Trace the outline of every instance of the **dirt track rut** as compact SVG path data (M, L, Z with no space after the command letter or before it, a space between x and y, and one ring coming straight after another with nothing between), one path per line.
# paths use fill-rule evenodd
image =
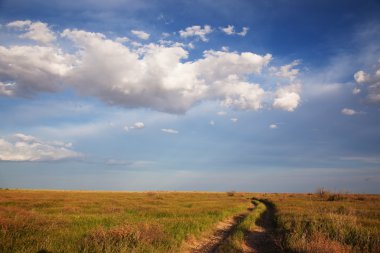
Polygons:
M276 242L274 235L274 208L267 204L267 210L258 221L254 230L246 233L245 236L245 241L242 247L242 253L279 253L283 252ZM225 240L233 233L235 227L242 222L253 209L249 208L246 212L233 217L218 224L215 231L211 236L200 239L202 240L195 241L189 244L188 250L184 251L184 253L215 253L223 242Z

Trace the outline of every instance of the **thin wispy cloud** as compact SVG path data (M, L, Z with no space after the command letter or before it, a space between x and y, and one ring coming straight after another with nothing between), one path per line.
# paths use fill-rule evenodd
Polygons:
M161 130L161 131L169 134L178 134L179 132L179 131L174 129L168 128L164 128L162 129Z
M358 113L358 112L355 111L355 110L347 108L344 108L341 110L342 114L349 116L352 116Z
M55 161L60 160L78 158L83 156L78 152L71 150L73 144L56 141L48 141L42 140L33 136L21 133L17 133L8 139L0 138L0 161L12 161L23 162L28 161L32 162L41 161Z
M277 124L270 124L269 127L270 129L274 129L278 128Z
M149 39L150 35L150 34L143 31L137 30L131 30L131 33L139 38L143 40L145 40Z

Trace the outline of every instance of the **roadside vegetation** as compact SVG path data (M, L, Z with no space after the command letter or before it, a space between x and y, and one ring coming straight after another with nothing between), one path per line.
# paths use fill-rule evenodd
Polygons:
M250 199L243 194L237 193L232 196L226 193L144 192L129 193L123 192L48 191L5 190L0 190L0 252L100 252L179 252L184 241L197 238L205 234L215 226L220 221L245 211L250 204Z
M365 195L331 192L322 188L313 193L307 194L264 194L259 196L269 200L275 205L276 211L276 215L277 231L283 248L293 252L380 252L380 195Z
M264 213L267 209L266 205L258 200L253 200L252 202L254 206L253 209L242 222L237 225L236 228L231 231L231 235L219 246L216 252L219 253L227 253L242 252L244 251L243 246L247 237L248 233L252 233L255 227L258 220Z

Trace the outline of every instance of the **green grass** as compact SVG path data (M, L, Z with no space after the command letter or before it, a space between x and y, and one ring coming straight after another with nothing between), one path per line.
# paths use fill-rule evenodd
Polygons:
M270 200L275 206L277 210L277 225L283 247L296 252L380 252L380 195L362 195L335 193L326 192L322 194L267 194L261 196Z
M233 230L231 235L218 247L217 252L220 253L232 253L243 252L242 246L244 242L246 234L253 231L257 221L263 214L267 209L264 203L258 200L253 200L254 207L253 209L242 222L238 224L234 230Z
M36 252L42 249L53 252L181 252L188 243L206 235L210 235L218 222L244 212L250 206L252 197L267 200L274 204L278 236L277 240L281 243L283 248L296 252L380 252L380 195L359 195L323 192L318 194L268 194L165 192L101 192L65 191L5 190L0 190L0 252ZM256 200L254 209L235 229L231 235L219 248L219 252L241 252L245 234L253 229L257 220L266 209L264 203Z
M42 249L53 252L179 252L184 242L190 238L196 238L211 230L219 221L245 211L251 201L247 196L239 193L229 196L225 193L214 193L138 192L134 193L122 192L100 192L1 190L0 195L0 252L36 252Z

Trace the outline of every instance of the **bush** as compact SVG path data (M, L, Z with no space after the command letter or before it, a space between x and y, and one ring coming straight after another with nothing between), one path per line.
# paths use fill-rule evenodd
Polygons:
M229 196L234 196L236 193L236 191L232 190L233 191L228 191L227 194Z
M327 201L335 201L344 200L345 198L343 194L339 193L333 193L335 194L330 194L330 196L328 196Z
M317 188L316 193L319 197L323 199L328 198L331 193L326 188L322 187L321 188Z

